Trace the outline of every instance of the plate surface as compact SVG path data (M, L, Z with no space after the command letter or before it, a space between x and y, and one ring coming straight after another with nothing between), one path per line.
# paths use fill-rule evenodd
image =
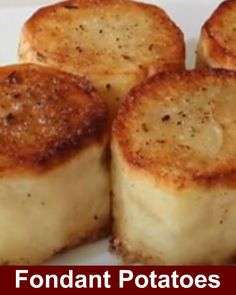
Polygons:
M203 0L149 0L143 0L142 2L155 4L163 8L172 18L185 34L185 39L187 46L187 67L192 68L194 64L195 51L196 47L196 43L200 33L200 29L205 20L206 20L222 0L213 0L209 1ZM6 1L0 0L0 36L1 40L0 53L0 65L4 65L17 62L17 50L20 30L24 22L37 8L48 4L55 3L55 1L49 0L10 0ZM79 265L115 265L120 263L118 258L109 252L109 244L107 239L96 243L83 246L59 255L47 263L52 265Z

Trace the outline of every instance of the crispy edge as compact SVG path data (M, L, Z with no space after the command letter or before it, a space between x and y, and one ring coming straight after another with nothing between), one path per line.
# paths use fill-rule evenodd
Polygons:
M197 51L197 59L196 64L197 68L208 67L220 68L223 67L231 69L236 69L236 53L224 47L219 43L214 35L211 30L212 26L218 26L218 19L222 14L226 14L228 10L230 10L232 5L235 5L236 9L236 2L233 0L226 0L219 5L210 17L205 23L202 28Z
M6 75L15 71L26 71L30 68L40 72L40 74L48 73L53 75L57 75L66 81L65 83L76 82L81 90L89 97L94 100L94 106L97 106L96 115L92 110L88 114L88 116L84 122L81 122L82 127L80 133L76 133L72 138L64 141L58 142L58 144L48 148L47 152L43 154L38 154L36 153L30 157L25 156L25 157L15 161L14 165L15 166L0 172L0 175L11 175L17 172L23 173L29 170L32 172L40 174L52 169L63 164L88 148L94 145L104 144L104 149L105 149L108 133L108 110L105 103L95 92L90 83L85 78L77 76L57 70L38 65L30 64L20 64L0 68L0 79Z
M164 86L165 88L165 82L172 86L172 82L188 79L188 84L197 85L204 79L215 79L220 78L223 80L232 78L236 80L236 72L222 69L206 69L202 70L191 70L187 71L163 73L157 74L133 89L124 101L112 126L112 138L113 148L120 152L124 163L137 172L142 173L148 177L152 177L160 185L166 186L175 190L182 190L190 186L194 187L199 186L206 189L217 187L226 187L236 188L236 166L230 166L231 162L228 167L222 166L216 172L215 170L203 171L193 171L186 168L180 177L174 177L163 175L157 172L157 169L153 169L153 162L138 155L133 153L133 147L129 140L128 135L125 129L127 124L133 124L130 121L131 116L130 115L139 103L141 99L148 99L145 95L148 90L158 84L159 89Z
M120 256L123 262L123 264L131 264L140 263L148 265L166 265L165 258L157 255L149 255L145 253L145 249L139 249L139 251L130 250L122 241L123 240L122 235L118 235L116 236L113 232L113 235L110 241L110 250ZM212 264L210 256L209 259L205 259L200 261L196 261L193 257L192 261L187 264L196 265L207 265ZM232 264L236 262L236 250L235 248L235 253L229 255L225 260L218 264Z
M18 55L20 60L25 61L23 60L29 61L31 60L39 62L41 64L54 63L48 55L39 48L34 48L37 47L37 42L35 45L35 23L37 24L38 19L44 18L48 13L48 12L52 12L59 8L63 8L75 10L78 7L82 8L86 8L94 5L99 6L99 5L120 4L131 4L137 7L141 7L145 10L153 10L160 17L167 22L170 28L176 36L175 40L173 40L176 48L178 48L178 58L175 63L166 64L165 68L169 71L174 71L185 68L185 59L186 51L184 39L184 35L180 28L176 24L163 9L157 6L150 4L139 2L123 0L72 0L60 2L49 6L42 7L37 11L27 20L22 29L18 50ZM159 71L156 68L155 71ZM154 74L155 72L151 73Z

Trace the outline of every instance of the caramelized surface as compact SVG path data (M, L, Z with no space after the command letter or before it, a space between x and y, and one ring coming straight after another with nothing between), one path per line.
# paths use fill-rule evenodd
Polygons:
M70 157L72 153L77 152L88 143L103 138L106 118L106 108L100 100L93 92L90 85L84 80L77 77L54 70L39 66L33 65L17 65L6 67L0 69L0 173L12 170L23 169L29 167L37 170L41 170L56 165Z
M175 74L164 74L155 76L146 83L136 88L130 95L128 99L123 105L113 127L113 137L118 143L126 159L129 163L149 172L159 179L173 184L180 187L185 186L190 182L200 183L206 185L219 185L223 183L235 186L236 174L236 122L235 115L236 101L235 97L236 89L236 73L220 70L210 71L200 71Z
M236 56L235 51L236 53L236 2L233 0L229 0L231 1L226 1L221 4L211 17L211 19L207 22L206 27L209 32L209 34L213 36L214 38L218 43L220 45L232 54Z
M22 32L19 55L21 61L34 62L54 66L69 72L86 76L91 80L101 95L106 98L112 112L116 111L120 99L127 94L130 89L147 77L159 71L166 70L176 70L184 67L184 47L183 34L164 12L160 8L150 5L121 0L73 0L40 9L26 23Z
M211 66L209 67L217 68L236 69L236 0L229 0L222 2L219 6L213 13L203 26L199 43L198 47L198 51L197 66L202 67Z

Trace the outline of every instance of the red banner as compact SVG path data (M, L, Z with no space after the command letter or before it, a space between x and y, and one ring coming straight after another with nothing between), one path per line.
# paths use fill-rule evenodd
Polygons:
M134 266L130 267L124 266L115 267L109 266L96 266L92 267L82 266L65 266L51 267L46 266L32 267L15 267L5 266L0 268L0 288L1 292L6 291L11 294L22 294L36 292L41 294L57 292L67 292L74 293L82 292L90 294L95 291L103 293L118 290L122 292L141 292L145 293L178 294L236 294L236 267L232 266L220 267L207 267L203 266L193 267L182 267L168 266L164 267L146 266Z

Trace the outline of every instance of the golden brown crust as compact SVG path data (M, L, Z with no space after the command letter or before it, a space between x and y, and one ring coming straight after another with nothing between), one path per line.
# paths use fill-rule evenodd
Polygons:
M122 258L123 262L126 264L132 264L139 263L140 261L144 262L145 260L143 256L133 251L131 251L127 250L127 249L117 237L116 239L116 235L113 234L112 238L111 239L111 251L113 251ZM146 262L147 264L147 261Z
M38 60L44 63L49 63L53 65L62 65L66 68L74 69L75 72L82 73L88 65L95 70L94 74L106 74L121 73L133 71L132 64L141 63L135 70L141 72L138 74L148 75L150 71L154 73L163 67L172 70L176 70L184 67L185 52L184 37L181 31L162 9L153 5L124 0L114 1L116 0L72 0L59 3L40 9L25 23L22 35L26 41L38 55ZM107 43L103 49L98 47L86 48L86 44L73 44L80 40L70 39L74 35L74 31L61 31L60 26L60 21L70 25L74 30L82 35L85 31L89 39L90 33L94 40L108 38L103 34L104 26L102 22L103 17L109 17L109 13L114 14L114 11L108 9L116 9L116 14L121 8L124 13L129 13L129 10L151 18L152 23L150 25L153 30L152 35L145 31L144 39L147 35L149 39L145 40L146 44L133 42L139 44L139 48L132 48L132 44L128 44L134 52L128 52L125 56L122 42L118 36L114 41L109 52L103 51L108 47ZM98 36L94 32L90 32L83 23L87 13L93 17L93 11L97 9L101 17L98 21ZM160 45L154 36L159 33L161 23L161 28L167 36L166 39L162 36L162 47L164 48L159 49ZM124 31L131 31L130 36L126 36L128 40L134 38L135 31L132 26L136 27L140 24L130 23L130 27L124 28ZM58 50L43 43L44 38L49 38L54 42L58 41ZM145 63L136 59L135 55L140 53L140 49L144 50L143 57L149 56ZM114 19L114 35L123 28L118 27ZM118 65L117 60L123 68L110 68L111 64ZM61 36L68 37L69 43L60 41ZM159 50L162 50L162 55L160 59L157 54ZM79 58L76 66L74 57ZM92 44L93 40L87 40ZM81 50L83 46L85 46L85 50ZM71 53L68 57L68 49ZM77 14L75 19L73 14ZM20 51L19 54L25 54ZM24 47L22 43L20 47ZM109 58L109 62L105 61ZM75 13L78 9L78 14ZM57 14L61 15L62 19ZM84 42L87 42L86 37ZM104 60L103 56L107 57ZM128 53L132 55L128 56Z
M128 250L127 246L123 244L120 240L113 235L113 237L111 241L111 250L116 252L114 253L119 254L122 259L124 264L131 264L140 263L148 265L164 265L165 257L158 257L146 254L144 249L140 249L140 251L134 251L131 246L131 248L132 249ZM207 258L209 259L202 259L202 261L197 260L197 261L193 258L192 257L192 261L187 264L190 265L211 265L212 263L212 257ZM231 254L226 258L225 257L224 263L220 263L225 265L234 264L236 261L236 254ZM236 253L236 249L235 252Z
M236 15L236 2L233 0L227 0L220 4L218 8L214 12L204 25L202 29L201 34L200 40L198 48L198 60L197 65L201 67L202 66L208 66L216 68L236 69L236 54L235 47L236 33L236 29L234 24L234 20Z
M66 31L60 32L60 21L67 22L78 32L83 33L87 30L83 23L88 9L89 14L93 16L93 10L101 9L97 11L102 15L105 10L104 17L108 17L110 8L115 8L117 13L121 8L126 14L130 10L153 19L152 27L153 31L150 37L148 31L146 33L150 39L146 49L143 44L139 44L139 48L133 48L134 52L130 53L134 57L125 56L119 56L119 50L113 53L116 59L112 61L115 64L120 57L122 58L122 63L128 65L130 59L135 61L135 56L139 51L142 46L146 56L153 52L152 59L145 64L141 64L139 68L140 72L147 75L149 71L156 72L152 67L165 67L171 70L176 70L184 67L185 53L184 37L182 32L161 8L150 4L138 3L132 1L122 0L70 0L39 9L25 24L22 33L27 35L27 42L30 41L30 46L37 51L38 57L43 63L52 63L62 64L66 62L73 64L75 60L72 60L70 56L68 61L68 51L61 48L57 51L52 50L43 43L40 38L49 37L54 41L60 38L60 34L66 36L73 36L73 32ZM93 48L92 52L82 50L83 44L79 44L81 48L78 46L73 48L73 43L79 40L70 40L71 44L59 44L62 45L67 45L71 54L78 56L78 52L80 53L78 67L75 71L79 72L83 70L82 68L89 63L91 67L99 61L101 52L99 48ZM158 52L158 40L155 40L154 35L159 33L161 23L162 29L169 39L166 40L162 35L162 58L155 57L156 52ZM94 70L98 69L100 73L106 74L121 71L117 68L113 69L106 65L106 61L102 59L104 63L104 69L103 64L99 64ZM122 44L118 41L114 39L114 44L118 46L115 50L120 49L120 55L122 54ZM132 31L132 23L130 23L130 28L126 28L132 32L128 39L134 38L135 30ZM57 23L56 28L51 28L49 24L43 26L48 20L52 25ZM107 37L102 35L103 27L98 33L100 39ZM44 30L49 30L49 34L44 36ZM80 12L76 16L76 20L73 15L78 11ZM97 22L101 28L105 24ZM63 19L60 19L57 13L60 13ZM114 59L114 56L108 56L109 58ZM110 11L111 16L115 11ZM125 70L129 73L129 67ZM138 27L138 24L133 25ZM34 37L38 34L37 38ZM117 27L116 29L122 29ZM158 61L158 64L154 64Z
M97 143L104 139L106 126L106 116L107 110L105 104L97 97L89 83L84 79L52 69L35 65L28 64L26 65L16 65L0 68L0 134L1 138L0 145L0 174L3 175L30 170L37 172L43 172L61 164L69 159L88 145Z
M157 72L183 69L185 61L185 49L183 33L179 29L163 10L155 6L124 0L72 0L43 8L36 12L25 24L22 31L19 49L19 59L23 62L33 62L59 68L65 71L86 76L94 85L99 94L106 99L113 116L118 109L119 103L132 87L139 84L143 80Z
M236 88L236 73L224 70L208 70L201 71L190 71L175 73L163 73L155 76L134 89L128 96L123 104L113 125L113 142L117 144L125 159L130 166L153 176L159 183L180 189L193 185L198 185L202 187L227 186L236 187L236 151L235 146L236 142L235 121L232 111L235 101L233 95ZM165 114L159 119L159 112L161 108L173 111L172 127L165 127L170 124L171 114ZM202 150L201 146L205 144L204 141L208 140L208 135L213 136L214 144L207 147L209 151ZM196 141L191 142L192 138L196 137L209 128L210 132ZM176 138L184 135L190 144L181 144ZM162 129L167 139L156 138ZM173 137L168 137L168 133L173 133ZM219 150L214 150L219 142Z

